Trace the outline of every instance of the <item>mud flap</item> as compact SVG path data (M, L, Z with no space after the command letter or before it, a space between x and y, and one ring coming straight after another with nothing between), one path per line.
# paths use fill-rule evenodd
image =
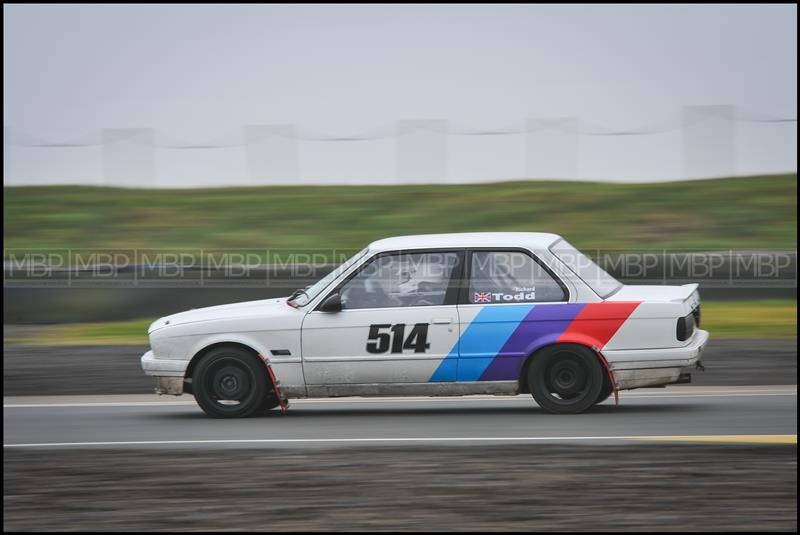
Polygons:
M619 394L615 378L608 362L604 356L597 347L591 347L597 355L599 359L607 373L614 395L615 401L615 405L618 406L619 402Z
M286 414L289 406L288 400L283 395L280 388L280 382L275 375L273 370L267 359L265 359L263 355L259 353L259 357L265 365L276 396L278 398L279 404L282 414Z

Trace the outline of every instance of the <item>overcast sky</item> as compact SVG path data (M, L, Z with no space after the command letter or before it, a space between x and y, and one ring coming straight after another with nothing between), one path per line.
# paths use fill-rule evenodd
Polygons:
M744 109L780 117L797 117L797 5L622 6L454 5L421 6L203 5L98 6L4 5L4 125L50 141L78 137L106 127L154 127L188 142L206 142L250 124L292 123L311 131L334 135L359 135L402 119L447 119L454 125L483 130L522 125L529 116L571 116L602 127L628 129L665 120L685 105L732 104ZM777 129L777 138L786 139L786 130ZM782 155L760 155L765 161Z

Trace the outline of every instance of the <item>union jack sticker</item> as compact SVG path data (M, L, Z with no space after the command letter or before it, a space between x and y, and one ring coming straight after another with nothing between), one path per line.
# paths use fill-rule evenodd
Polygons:
M475 292L473 298L473 303L487 303L491 302L491 292Z

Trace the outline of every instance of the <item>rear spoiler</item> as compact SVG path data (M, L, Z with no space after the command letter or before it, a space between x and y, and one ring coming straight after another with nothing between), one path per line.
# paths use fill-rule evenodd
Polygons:
M681 295L677 297L670 300L672 302L682 303L688 299L696 292L699 287L699 283L693 283L689 284L681 285L682 290Z

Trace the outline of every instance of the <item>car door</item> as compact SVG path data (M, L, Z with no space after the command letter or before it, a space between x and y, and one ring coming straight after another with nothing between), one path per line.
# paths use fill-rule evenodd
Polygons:
M434 251L396 251L377 254L324 298L338 292L342 302L342 311L326 312L315 309L306 315L301 330L304 374L307 385L358 385L382 383L427 383L441 362L450 354L456 355L459 327L457 306L458 292L456 281L460 280L464 253L458 250L438 250ZM449 372L441 374L446 380L456 381L454 365Z
M465 283L459 302L460 331L459 352L457 377L459 382L484 381L517 381L526 357L539 347L555 341L581 310L581 305L568 302L570 296L566 284L533 253L527 250L482 249L470 251L466 263Z

